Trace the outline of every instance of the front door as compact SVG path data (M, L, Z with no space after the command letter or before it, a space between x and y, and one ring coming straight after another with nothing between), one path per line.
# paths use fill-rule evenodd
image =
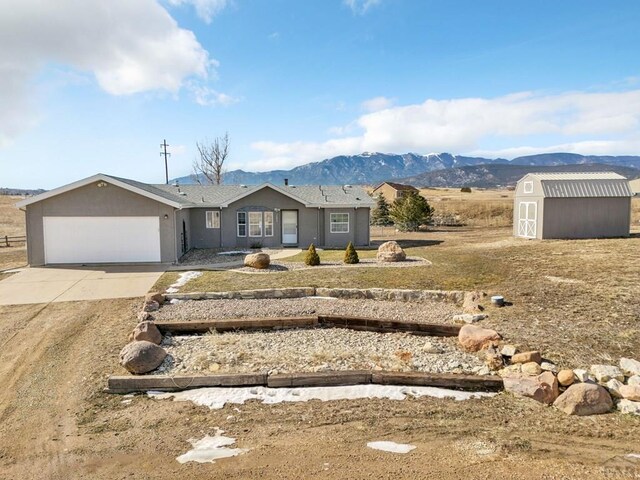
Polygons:
M290 245L298 245L298 210L281 210L282 218L282 243Z
M519 202L519 212L518 237L535 238L536 236L537 210L537 206L536 202Z

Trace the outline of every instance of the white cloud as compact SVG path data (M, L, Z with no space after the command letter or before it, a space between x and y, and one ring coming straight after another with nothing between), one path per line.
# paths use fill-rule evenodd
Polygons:
M394 100L383 96L379 96L364 101L361 105L362 109L368 112L373 112L389 108L394 105Z
M169 4L175 6L179 6L187 4L193 5L198 16L207 23L211 22L214 16L221 12L229 3L228 0L169 0Z
M370 8L377 5L381 3L381 0L343 0L343 3L351 9L354 14L361 15L365 14Z
M194 82L189 84L188 87L192 94L196 103L202 106L228 106L240 101L240 99L224 93L219 92L209 87Z
M212 60L191 31L180 28L172 17L154 0L112 0L105 2L78 0L58 0L54 2L44 2L36 0L5 0L0 3L0 46L0 94L0 145L5 144L37 120L37 115L29 100L33 95L31 81L44 66L55 64L64 65L76 70L92 74L101 88L111 95L122 95L161 90L177 93L188 78L200 78L203 83L215 73L216 62Z
M257 142L252 145L262 156L251 167L261 170L270 169L269 162L273 161L280 168L290 167L342 154L356 154L365 151L398 152L439 152L496 154L510 158L523 154L554 151L589 153L631 154L638 151L640 146L640 89L614 93L594 93L572 92L555 95L547 95L524 92L493 98L468 98L444 100L427 100L420 104L393 107L360 116L353 122L361 134L319 142L293 142L289 143ZM330 131L337 136L351 130L350 124L342 129L335 127ZM516 145L520 148L489 148L496 144Z

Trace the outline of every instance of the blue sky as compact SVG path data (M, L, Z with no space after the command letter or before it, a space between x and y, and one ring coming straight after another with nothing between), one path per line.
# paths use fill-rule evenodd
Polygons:
M57 0L44 6L36 0L4 0L0 5L0 186L51 188L100 172L152 182L164 182L164 167L158 148L165 137L171 146L170 177L190 174L196 143L228 133L232 142L228 169L262 170L287 168L341 154L356 154L364 151L471 154L511 158L524 154L554 151L600 154L640 154L640 1L559 1L297 0L112 0L105 2L82 0Z

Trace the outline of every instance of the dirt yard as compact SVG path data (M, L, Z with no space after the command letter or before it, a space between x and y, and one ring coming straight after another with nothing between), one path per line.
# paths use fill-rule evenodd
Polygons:
M366 400L265 405L254 402L214 410L183 403L137 396L130 400L101 392L109 374L124 372L117 366L118 354L134 325L141 298L103 301L0 307L0 465L0 479L248 479L253 478L392 479L417 478L434 479L598 479L639 478L640 463L625 454L640 454L640 418L613 413L594 417L571 417L537 403L502 394L487 399L458 402L428 398L400 400ZM402 240L434 262L433 266L408 275L409 268L382 278L379 269L360 268L346 273L286 272L263 277L212 271L209 280L219 289L302 282L317 284L388 284L392 286L474 286L505 295L515 305L491 312L487 323L515 341L542 349L550 359L569 366L618 358L622 354L638 357L640 350L640 238L589 241L553 242L520 241L511 238L508 229L457 229L407 236ZM208 464L179 464L175 458L192 448L187 440L214 434L217 426L237 440L236 447L251 449L246 454ZM379 439L411 444L418 447L406 456L372 450L365 443ZM0 249L0 268L16 260L6 250Z

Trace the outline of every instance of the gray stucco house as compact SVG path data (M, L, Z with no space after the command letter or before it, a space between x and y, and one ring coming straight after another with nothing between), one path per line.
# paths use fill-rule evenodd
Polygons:
M544 239L571 239L617 237L630 236L631 199L633 195L628 180L619 174L608 172L594 172L592 173L529 173L518 181L515 191L513 233L518 237Z
M304 186L263 184L256 186L232 185L154 185L102 174L93 176L26 199L16 204L26 215L28 261L30 265L105 263L175 262L191 248L245 248L258 245L264 247L297 246L306 248L310 243L326 247L345 247L349 241L358 246L369 245L369 215L376 202L361 188L354 186Z

